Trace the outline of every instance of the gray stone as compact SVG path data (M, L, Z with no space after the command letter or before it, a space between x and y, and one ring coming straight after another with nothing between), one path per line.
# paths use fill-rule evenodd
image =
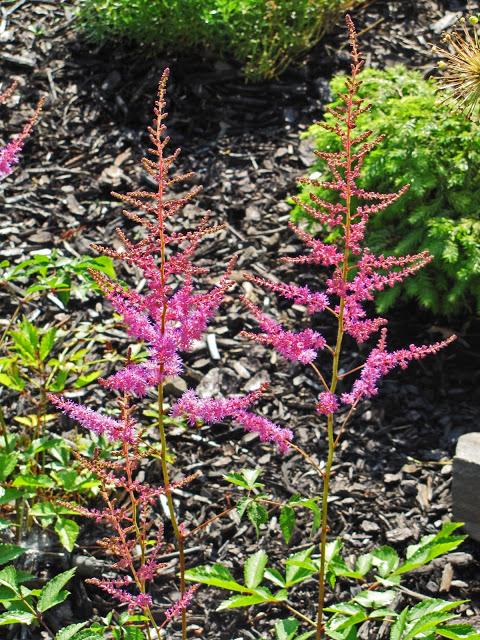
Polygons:
M456 521L465 523L465 528L471 537L480 542L480 433L473 432L464 435L459 438L453 465L453 482L452 487L453 507L453 516Z

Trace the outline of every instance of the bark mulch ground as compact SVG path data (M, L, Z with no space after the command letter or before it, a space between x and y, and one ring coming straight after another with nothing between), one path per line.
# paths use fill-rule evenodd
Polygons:
M210 268L213 280L232 254L238 255L238 283L211 329L220 355L203 343L186 358L186 382L190 387L199 384L203 392L229 394L252 390L266 380L271 383L263 404L272 418L292 428L298 441L320 462L326 452L324 427L314 414L313 403L319 388L307 370L273 359L268 351L238 339L240 329L252 326L237 297L241 292L260 302L264 298L241 279L241 271L314 283L318 276L281 266L277 258L299 250L287 226L290 208L285 199L296 191L295 181L312 163L312 149L298 135L320 116L328 97L328 80L336 71L348 69L348 50L342 26L276 81L254 85L245 84L235 62L164 54L151 58L128 47L91 45L75 30L74 3L42 0L2 3L0 19L1 78L19 78L18 106L2 109L2 137L17 131L40 94L49 97L44 113L14 175L1 185L1 257L16 263L36 250L57 247L67 255L90 253L89 243L114 238L114 227L127 224L109 191L149 185L138 163L146 144L145 127L149 120L158 78L166 64L173 70L169 84L170 136L183 149L179 170L196 170L197 181L205 186L197 206L212 210L214 220L226 223L226 230L202 245L199 263ZM477 318L437 319L408 306L391 313L391 336L395 345L434 340L455 330L460 339L444 353L385 380L380 396L359 409L344 437L335 467L331 504L332 535L341 535L349 552L361 553L375 545L390 544L401 551L451 517L451 458L459 435L479 428L479 323ZM314 495L319 492L318 481L292 452L283 458L240 432L222 428L172 436L178 467L184 473L201 468L204 477L184 490L179 507L189 528L225 508L224 472L257 466L264 468L268 489L284 500L295 493ZM427 0L371 1L354 13L367 65L380 67L399 62L421 69L426 76L434 71L429 45L464 11L479 9L478 2ZM413 592L472 600L464 608L473 619L480 615L479 547L470 541L457 553L414 574L406 583ZM258 638L267 627L267 611L214 613L218 595L202 590L191 616L194 634L207 638ZM241 559L258 548L252 527L226 517L210 527L192 543L195 563L225 561L237 570ZM55 615L54 627L109 608L98 592L77 582L74 598ZM45 298L38 307L46 322L66 318L71 323L106 321L110 314L105 305L73 303L64 315ZM267 529L260 541L275 559L286 553L277 529ZM94 541L96 532L85 526L74 560ZM172 594L173 582L158 580L157 600L166 603ZM39 552L36 570L55 570L54 559ZM283 319L302 323L302 312L280 306ZM0 296L3 323L14 307L5 291ZM324 317L315 320L316 327L328 334L334 329ZM308 542L299 530L291 543L296 550ZM345 368L358 364L360 353L351 351ZM185 215L189 223L197 216L197 207L188 206ZM171 385L174 395L182 390L178 383ZM12 404L6 412L13 415L19 408ZM86 399L94 397L93 389L86 389Z

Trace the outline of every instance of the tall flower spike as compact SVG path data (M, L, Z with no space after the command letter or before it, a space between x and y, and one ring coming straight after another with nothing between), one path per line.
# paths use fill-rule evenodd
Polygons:
M369 219L399 199L408 187L404 187L395 193L384 194L365 191L357 184L366 155L382 141L382 137L372 138L372 131L357 132L357 118L370 107L358 97L362 64L357 45L357 36L351 19L348 15L346 19L351 47L351 73L345 82L345 90L328 112L323 126L337 137L336 150L315 153L325 164L326 179L321 181L304 178L301 182L311 187L310 201L306 203L297 198L297 202L313 220L320 223L323 231L334 231L327 242L294 225L290 225L293 231L306 246L307 252L300 256L284 258L285 262L321 266L323 272L330 267L331 272L326 281L326 290L316 292L295 285L254 277L249 280L295 303L304 304L308 314L327 310L336 321L335 341L330 345L313 329L307 328L297 333L283 328L249 301L244 302L260 327L261 333L243 333L257 342L270 345L287 359L311 365L323 389L315 402L315 410L327 424L325 438L328 449L324 467L320 467L304 452L304 456L321 476L322 488L316 632L316 640L325 638L324 610L326 587L329 484L339 439L353 410L362 399L376 395L381 378L397 367L404 368L411 362L437 352L449 344L455 337L430 345L414 346L390 352L386 350L386 319L379 317L369 318L364 304L372 301L376 292L395 285L414 273L430 261L428 253L402 257L373 255L365 245L365 235ZM343 374L341 368L345 334L349 335L360 344L380 330L381 334L376 346L363 364ZM238 418L258 431L265 426L264 439L278 438L288 446L288 436L278 434L258 416L251 420L246 412ZM344 378L361 370L350 390L339 393L336 387L345 385ZM336 417L343 404L351 406L337 431ZM317 188L333 191L332 203L314 193Z
M20 153L26 141L39 117L44 104L44 97L38 101L35 111L24 126L21 132L15 136L12 140L3 147L0 147L0 179L9 175L13 170L14 165L18 163ZM17 83L13 82L7 90L0 94L0 105L10 97L17 87Z

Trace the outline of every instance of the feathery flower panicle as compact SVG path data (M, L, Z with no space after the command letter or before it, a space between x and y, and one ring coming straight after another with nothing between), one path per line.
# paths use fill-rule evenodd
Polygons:
M463 17L461 20L462 32L457 31L452 34L446 33L443 37L446 48L434 46L434 52L442 58L438 66L443 73L438 79L439 87L447 94L443 100L465 114L467 118L478 121L480 112L480 51L479 20L478 16L470 16L469 26Z
M19 162L19 155L22 150L26 140L30 134L40 115L45 100L42 97L37 104L35 111L24 126L21 132L15 136L12 140L3 147L0 147L0 179L6 177L13 171L13 167ZM0 105L10 97L17 87L17 83L13 82L4 92L0 94Z
M324 291L314 291L309 288L247 275L248 280L306 308L307 317L326 310L334 316L338 324L337 344L328 345L324 337L312 328L294 332L283 327L275 320L265 315L261 309L244 298L244 304L258 323L259 333L243 332L244 336L272 347L286 359L312 365L325 389L318 397L316 412L329 418L340 409L341 403L354 404L376 393L379 380L396 366L403 368L411 361L436 352L450 343L453 338L427 346L414 346L390 353L385 351L385 317L368 317L365 305L374 300L375 293L394 286L415 273L433 259L427 252L403 256L374 255L365 244L365 235L369 219L397 201L409 189L407 185L392 193L367 192L357 184L366 155L383 140L383 135L372 139L372 131L357 132L357 118L371 106L358 97L359 74L363 64L358 50L356 33L351 18L346 16L352 54L351 75L345 80L345 90L336 106L330 107L323 126L338 137L339 151L315 151L316 155L324 161L330 176L324 181L302 178L300 182L311 186L310 201L306 203L297 198L293 198L309 215L329 230L335 229L334 241L328 243L293 224L290 228L306 246L307 252L299 256L283 258L284 263L318 265L332 270ZM350 392L337 393L337 384L344 384L338 370L343 340L346 333L360 344L366 341L382 329L381 341L368 357L359 376ZM317 187L334 191L339 202L331 203L312 192ZM321 371L334 371L329 385ZM478 46L478 40L469 39L469 47Z
M187 590L180 599L169 608L165 613L165 618L169 621L177 617L189 606L193 599L194 595L198 589L200 585L194 585Z

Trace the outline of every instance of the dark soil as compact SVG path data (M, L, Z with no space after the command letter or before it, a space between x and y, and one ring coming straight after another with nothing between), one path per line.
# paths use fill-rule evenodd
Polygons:
M147 57L143 52L117 46L97 47L85 41L75 29L73 3L50 0L2 3L0 22L1 80L17 78L21 84L19 105L13 100L2 111L2 137L18 131L40 94L49 97L42 118L26 148L19 168L1 187L1 257L15 262L37 250L55 246L72 255L88 253L90 243L114 239L114 228L125 223L109 191L149 184L138 162L146 145L145 131L161 70L168 64L172 72L169 85L170 135L183 149L179 170L194 170L204 189L197 206L212 210L213 220L226 223L226 230L202 246L200 261L218 276L231 254L238 255L237 285L212 328L221 357L216 360L205 343L187 357L187 384L214 393L231 394L254 389L267 379L271 383L262 406L270 417L293 429L297 440L319 462L326 451L324 426L312 410L318 387L307 370L271 358L270 353L237 337L242 328L253 326L239 303L239 292L263 300L241 279L242 270L294 280L299 272L278 264L278 258L299 249L287 226L289 206L284 199L296 191L295 181L312 163L312 149L298 135L320 115L328 97L328 80L335 71L348 69L348 50L343 26L274 83L245 85L235 62L172 56ZM480 414L479 380L480 324L477 318L439 319L410 306L392 312L390 333L394 345L433 341L454 331L459 337L452 347L435 358L412 366L408 372L388 377L379 396L359 409L342 441L335 467L331 503L331 535L341 535L348 553L361 553L375 545L388 543L401 551L451 518L451 461L458 436L478 429ZM203 477L179 494L179 506L188 529L225 508L225 484L221 476L227 471L262 466L268 490L278 498L319 494L319 483L294 452L282 457L240 432L221 428L171 436L172 447L178 454L176 466L184 474L201 467ZM430 75L434 69L430 46L458 12L479 9L479 3L456 0L372 0L354 14L367 65L380 67L401 61ZM473 621L480 613L479 546L468 541L457 556L430 565L407 580L408 589L435 597L442 583L444 597L472 600L464 609ZM193 636L212 639L257 638L266 633L269 612L257 608L247 613L214 613L220 594L202 589L190 617ZM191 542L194 564L222 560L238 572L241 559L259 547L251 526L228 517L216 523ZM104 614L109 608L97 591L77 580L74 599L50 620L52 627L83 619L94 611ZM55 546L37 557L37 570L65 568L93 544L96 532L86 525L78 548L71 558ZM105 305L74 303L68 310L72 326L84 320L106 321L110 314ZM286 554L277 527L263 531L260 542L274 559ZM173 581L158 579L156 598L162 609L174 593ZM45 297L38 307L47 322L66 318ZM6 293L0 293L4 325L14 306ZM302 312L281 307L284 320L302 322ZM296 551L310 541L298 530L290 546ZM352 349L344 368L358 365L360 354ZM328 334L333 329L322 316L315 324ZM185 217L191 222L197 211L189 205ZM302 283L314 280L313 272L301 274ZM446 581L447 565L453 568L453 578ZM93 389L87 390L84 398L92 399ZM6 413L15 414L15 404Z

